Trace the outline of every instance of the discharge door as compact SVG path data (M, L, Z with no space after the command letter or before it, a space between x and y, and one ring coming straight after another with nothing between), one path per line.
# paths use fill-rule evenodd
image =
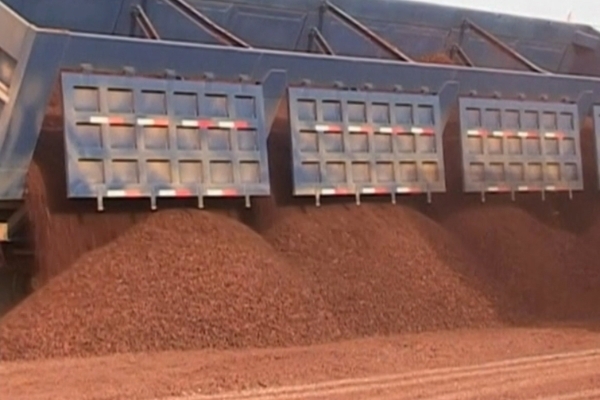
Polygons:
M460 98L460 114L464 188L464 192L479 192L483 194L487 192L570 191L578 191L583 189L582 165L580 146L580 134L577 108L576 104L502 100L493 99Z
M72 198L150 197L154 203L157 197L197 197L201 207L203 197L245 197L248 203L251 196L269 195L270 191L262 92L262 86L249 83L228 83L149 78L144 77L62 73L62 84L65 118L65 139L68 181L68 196Z
M365 195L386 194L395 199L395 194L416 193L437 193L446 191L445 185L439 98L433 95L410 94L313 88L289 88L289 107L291 126L294 196L308 196Z

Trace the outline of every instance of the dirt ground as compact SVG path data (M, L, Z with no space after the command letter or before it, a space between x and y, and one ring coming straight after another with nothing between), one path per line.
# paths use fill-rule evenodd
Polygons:
M410 334L383 338L373 338L298 348L226 351L217 352L209 350L117 355L83 359L57 359L41 361L0 363L0 379L3 383L3 398L14 400L70 399L231 399L263 399L320 398L326 399L401 398L532 398L600 388L600 326L584 327L461 330L450 332ZM597 398L600 393L590 392L592 397L585 397L583 392L574 398Z

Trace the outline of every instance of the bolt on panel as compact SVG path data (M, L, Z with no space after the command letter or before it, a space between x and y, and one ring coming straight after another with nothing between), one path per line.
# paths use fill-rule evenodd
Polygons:
M267 134L264 119L262 87L255 84L190 81L127 76L62 73L62 83L65 118L65 140L68 182L68 196L74 198L123 197L162 197L249 196L268 195L270 191L266 142Z
M288 88L292 146L294 195L319 195L425 193L445 192L442 134L439 100L438 96L379 92L307 88Z
M580 132L577 105L573 104L490 99L460 98L460 114L464 188L464 192L484 192L570 191L583 190L582 162L580 147Z

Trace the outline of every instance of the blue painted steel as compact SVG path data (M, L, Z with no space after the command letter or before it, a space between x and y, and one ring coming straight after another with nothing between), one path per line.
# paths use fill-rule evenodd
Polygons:
M8 92L8 100L0 117L0 200L22 199L24 179L34 151L44 115L45 106L61 69L76 68L83 63L92 64L96 69L119 71L125 66L133 67L140 74L158 74L169 68L182 76L199 76L206 72L214 72L216 80L236 80L242 74L247 75L252 81L263 82L266 129L269 133L279 104L284 98L285 86L299 85L305 80L311 80L315 85L331 87L334 81L342 81L346 87L359 88L370 82L374 91L389 91L400 85L405 92L421 92L425 86L431 93L440 93L449 80L460 83L460 94L486 98L498 95L505 99L517 99L521 91L529 101L545 94L550 102L556 102L567 96L572 103L584 90L591 90L597 103L600 92L600 80L595 78L559 75L549 76L520 72L419 64L407 64L395 61L308 54L260 49L240 49L200 44L145 40L43 29L28 24L0 2L0 48L16 60ZM363 9L357 6L351 13L368 19L375 15L370 7ZM60 8L53 9L54 17L59 22L58 12L76 13L78 8L74 7L70 12ZM523 38L538 33L522 31ZM241 36L252 44L252 38ZM261 4L272 4L264 0Z
M578 109L576 104L460 98L461 141L462 145L464 188L465 192L532 191L577 191L583 189L583 176L580 143L580 125Z
M270 194L270 190L262 94L261 86L250 83L226 83L71 73L63 73L62 77L68 182L68 196L76 198L121 197L131 196L154 197L256 196Z
M589 26L449 7L415 2L380 0L335 0L334 3L411 56L447 51L452 43L459 42L478 65L498 68L521 69L519 65L469 31L461 37L460 23L466 18L481 26L545 69L557 72L593 75L600 74L595 66L600 62L600 49L594 45L600 38L600 34ZM338 54L371 57L384 57L385 53L376 48L367 40L327 14L319 16L322 0L287 0L284 5L278 0L187 0L190 4L222 26L256 47L273 49L306 51L309 47L309 32L316 25ZM58 0L39 2L24 0L3 0L28 19L40 26L94 33L129 35L131 30L130 12L133 5L142 4L162 37L171 40L217 43L215 39L201 30L165 2L156 0Z
M294 185L294 195L372 194L424 192L431 193L445 191L441 114L438 97L431 95L417 95L379 92L305 88L289 88L289 106L291 130Z

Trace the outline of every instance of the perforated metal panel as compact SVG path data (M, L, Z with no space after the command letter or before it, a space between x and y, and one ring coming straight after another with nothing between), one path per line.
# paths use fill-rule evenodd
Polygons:
M174 80L136 77L63 73L62 83L65 117L65 134L69 197L116 197L243 196L266 195L270 193L262 92L262 88L256 85Z
M583 190L583 185L579 124L576 104L532 102L487 99L462 98L460 102L460 113L464 187L465 192L532 191L554 191Z
M441 136L439 100L436 96L304 88L289 88L289 97L293 158L294 195L339 195L357 193L367 194L437 192L445 192L443 153Z

